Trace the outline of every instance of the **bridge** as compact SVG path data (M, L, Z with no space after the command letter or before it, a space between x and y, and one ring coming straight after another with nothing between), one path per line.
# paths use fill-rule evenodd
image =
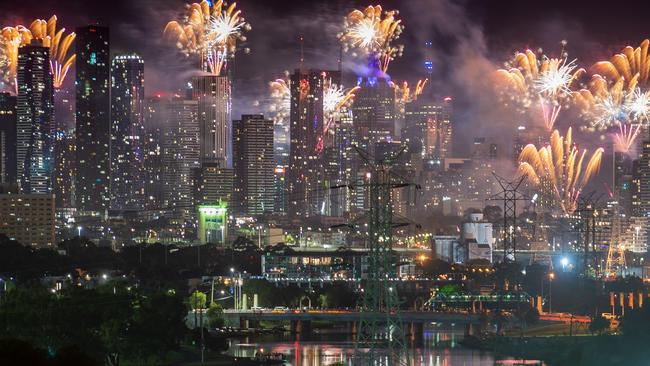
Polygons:
M370 319L385 319L386 313L363 312L351 310L289 310L285 311L261 310L238 310L228 309L223 311L226 324L237 325L242 328L253 328L258 327L260 321L290 322L292 332L301 333L310 333L312 321L321 321L339 323L344 323L349 329L351 333L356 333L357 326L360 321ZM422 334L424 323L438 323L459 324L467 326L480 323L480 314L467 312L438 312L416 311L401 311L400 316L403 323L408 326L409 332ZM389 316L397 316L393 314Z

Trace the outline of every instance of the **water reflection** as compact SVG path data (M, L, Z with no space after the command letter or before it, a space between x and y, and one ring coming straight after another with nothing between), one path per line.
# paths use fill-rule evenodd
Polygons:
M282 336L276 335L238 341L233 340L229 352L232 355L244 357L253 357L255 353L261 351L265 353L284 353L288 366L313 366L328 365L340 363L349 364L354 352L354 340L347 334L314 334L309 341L293 340L291 334ZM466 348L457 343L462 337L463 331L454 327L437 325L425 327L422 338L410 351L411 366L494 366L494 359L490 353L478 351Z

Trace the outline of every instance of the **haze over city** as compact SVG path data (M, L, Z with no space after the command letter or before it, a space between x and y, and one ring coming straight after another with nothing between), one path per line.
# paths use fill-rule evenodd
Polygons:
M650 3L635 0L617 4L582 0L572 1L387 0L380 4L349 0L324 1L118 0L108 2L28 0L0 3L0 365L9 365L605 365L643 365L648 358L650 282L648 259L650 203L650 39L646 25Z

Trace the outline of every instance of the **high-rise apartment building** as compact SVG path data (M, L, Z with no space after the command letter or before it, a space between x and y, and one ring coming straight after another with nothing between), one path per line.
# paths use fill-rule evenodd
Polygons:
M109 191L110 171L110 67L109 28L93 25L76 28L76 38L75 42L76 56L76 152L77 159L76 190L77 209L83 212L102 212L109 207L110 197Z
M241 204L242 212L248 215L259 215L273 210L275 201L274 170L275 166L273 156L273 120L265 119L263 115L242 115L240 120L233 121L233 148L234 152L233 167L235 172L236 198Z
M362 146L372 147L374 143L382 141L392 141L395 137L395 92L388 79L372 76L362 79L359 84L360 89L356 94L354 103L352 107L354 119L354 124L359 141Z
M111 80L111 141L110 146L111 168L110 174L111 208L118 210L138 210L144 207L143 141L144 135L144 62L140 56L132 54L115 56L112 61Z
M172 208L186 217L194 214L193 203L193 169L200 168L200 131L198 115L198 102L194 100L187 100L180 98L175 98L171 102L168 120L164 128L162 147L162 161L163 207Z
M62 89L55 89L54 99L55 107L55 121L56 129L54 141L54 149L55 163L54 172L53 191L55 195L55 205L57 209L64 208L69 209L75 207L75 181L76 159L75 113L75 95L74 91Z
M229 145L230 136L231 112L231 90L230 81L227 76L205 75L192 78L192 98L198 102L198 114L200 129L200 153L201 161L222 161L229 165L232 158Z
M17 171L19 184L22 194L48 194L52 192L52 180L54 164L54 114L53 83L49 68L49 48L43 46L40 41L34 40L30 44L19 48L18 55L17 84L18 88L17 103Z
M633 182L634 186L632 194L632 216L639 216L650 217L650 141L646 140L642 142L641 156L635 162L633 169Z
M406 141L411 152L420 153L423 158L440 160L446 158L451 157L452 147L452 130L451 99L445 99L442 103L434 101L432 98L422 97L406 105L405 110L405 129L402 135L402 139Z
M16 170L17 166L16 149L16 134L17 124L16 97L8 93L0 93L0 184L15 184L17 180Z
M142 143L143 155L143 171L145 199L145 209L158 209L162 207L163 197L163 181L162 183L163 161L162 148L164 133L164 127L168 120L168 116L170 104L168 99L164 99L160 96L154 96L147 99L145 103L144 135Z
M286 203L285 208L290 216L309 216L317 213L322 203L324 190L320 154L317 148L319 139L322 138L324 129L323 94L325 83L340 84L340 72L316 70L296 70L291 76L290 135L290 142L289 163L286 170Z

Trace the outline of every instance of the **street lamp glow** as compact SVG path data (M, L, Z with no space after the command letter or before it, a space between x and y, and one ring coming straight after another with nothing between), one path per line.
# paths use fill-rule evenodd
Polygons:
M569 264L569 261L567 257L563 257L561 260L561 264L564 268L565 267Z

